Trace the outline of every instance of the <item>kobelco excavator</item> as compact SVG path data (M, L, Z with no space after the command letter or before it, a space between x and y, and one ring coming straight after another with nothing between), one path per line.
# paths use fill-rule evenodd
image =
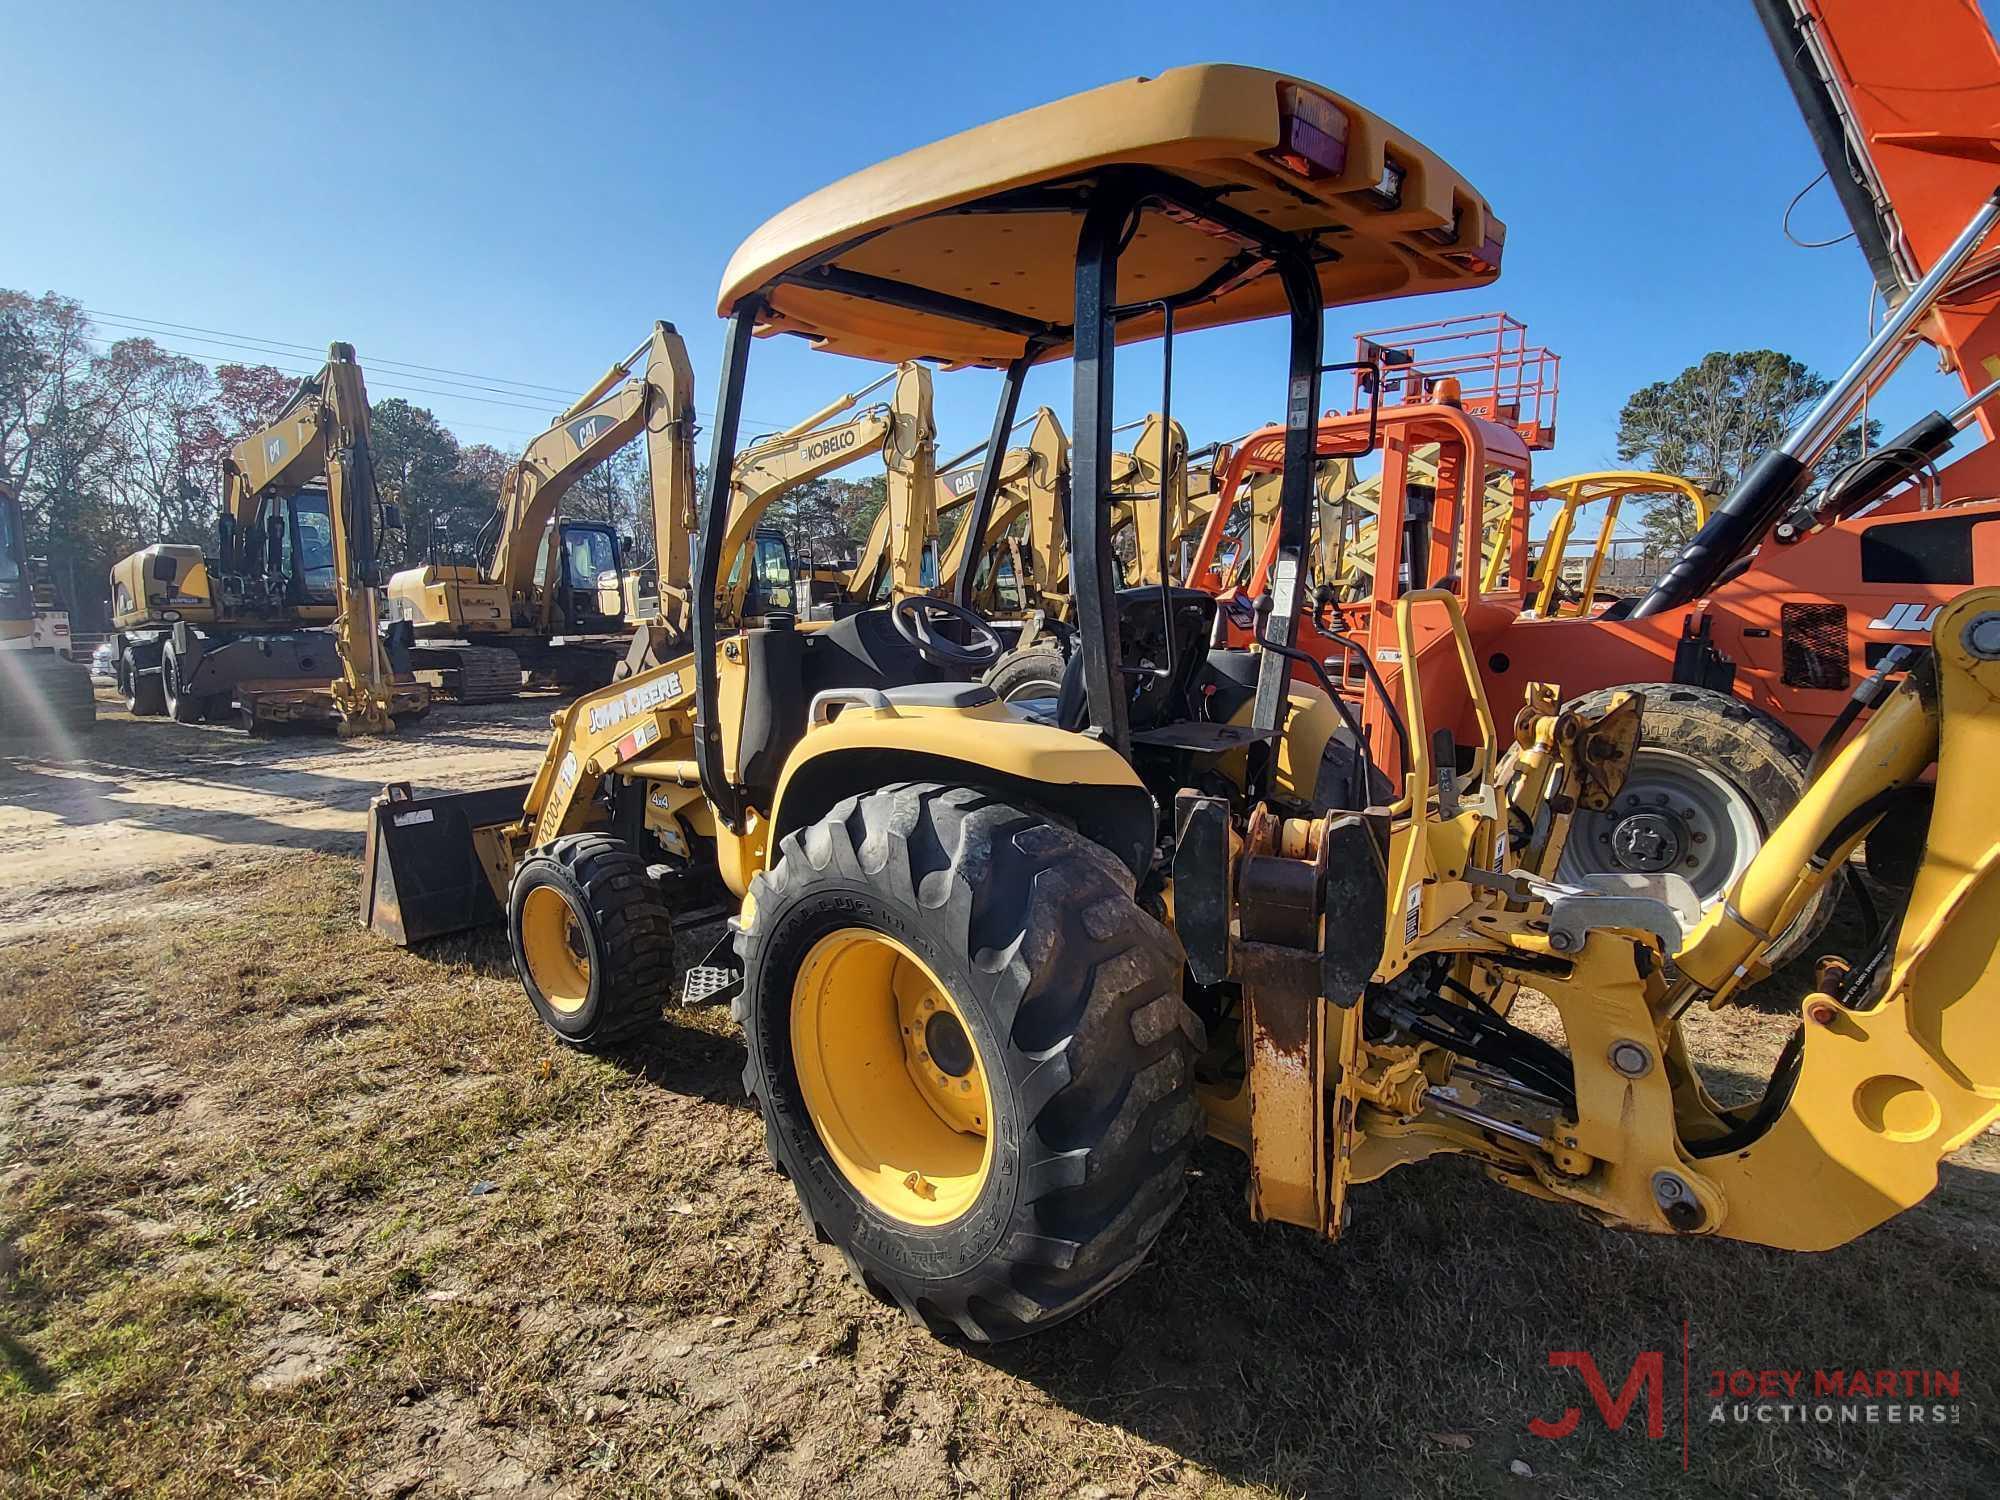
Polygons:
M395 573L387 585L391 619L410 622L417 640L411 659L418 670L439 670L462 702L512 697L528 681L572 690L608 683L627 650L629 631L640 622L626 618L623 541L611 524L557 517L563 497L578 481L643 432L647 443L656 551L656 625L677 642L686 631L689 516L684 511L693 486L693 379L685 345L672 325L659 321L647 340L611 368L529 445L503 479L498 509L478 541L486 559L479 565L427 563Z
M96 725L94 692L86 669L35 643L36 606L24 518L13 486L0 480L0 742L34 741L60 749L71 736L91 730Z
M384 799L371 816L370 891L378 926L426 927L464 892L401 879L398 865L456 838L465 881L506 914L517 972L536 1015L567 1043L603 1047L654 1021L676 980L672 911L654 867L675 856L702 863L739 902L728 945L692 974L694 994L729 995L746 1041L745 1087L808 1220L868 1288L935 1329L1004 1340L1061 1322L1135 1270L1183 1198L1190 1152L1203 1130L1247 1153L1250 1215L1337 1237L1374 1178L1436 1154L1468 1154L1504 1185L1646 1231L1811 1249L1841 1243L1925 1196L1943 1156L2000 1117L2000 829L1984 787L2000 740L2000 590L1972 590L1938 612L1930 643L1706 916L1678 873L1557 876L1572 821L1618 796L1649 708L1636 694L1579 713L1541 684L1507 732L1494 723L1456 595L1421 586L1390 602L1406 670L1394 695L1373 685L1401 759L1378 798L1355 712L1333 683L1294 679L1311 521L1326 306L1487 285L1499 274L1505 230L1481 193L1422 143L1338 93L1263 69L1204 64L1112 84L924 147L834 184L769 221L735 253L718 298L728 326L694 576L694 650L566 709L529 787L468 798ZM1036 363L1066 358L1073 378L1071 531L1078 645L1048 713L1005 704L973 678L1001 649L991 625L962 602L912 594L834 621L725 625L728 574L749 518L730 516L737 438L753 344L780 331L833 353L1004 371L970 534L983 535L1023 383ZM1249 643L1219 645L1214 596L1159 580L1120 589L1111 545L1113 388L1120 346L1202 330L1279 318L1286 357L1264 375L1286 407L1273 589ZM1735 1002L1773 941L1905 789L1935 769L1937 805L1900 913L1863 964L1826 967L1759 1102L1732 1111L1707 1094L1680 1028L1689 1007ZM1420 676L1449 669L1471 705L1469 734L1430 719ZM1554 1001L1562 1045L1517 1022L1528 988ZM1451 655L1418 661L1419 620L1447 633Z
M236 708L246 729L284 723L331 723L342 735L388 732L394 719L428 712L430 691L410 674L406 642L379 630L378 499L366 389L352 346L335 342L321 371L305 380L275 421L238 441L224 459L219 553L210 558L198 546L170 543L152 545L115 563L110 577L117 679L132 713L194 723Z

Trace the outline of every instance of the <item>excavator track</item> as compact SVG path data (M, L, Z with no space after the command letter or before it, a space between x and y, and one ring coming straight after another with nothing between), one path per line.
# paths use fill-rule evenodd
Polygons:
M468 704L506 701L519 696L522 684L522 664L516 653L509 649L492 647L459 647L449 651L450 665L444 671L444 690L458 702Z

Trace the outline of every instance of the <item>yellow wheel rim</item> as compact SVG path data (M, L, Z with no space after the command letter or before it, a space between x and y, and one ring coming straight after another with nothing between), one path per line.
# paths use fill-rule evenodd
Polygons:
M560 1013L573 1013L581 1009L589 995L590 965L582 920L563 893L549 885L537 885L528 892L523 903L521 921L521 947L532 980L549 1006Z
M846 927L821 939L807 954L795 982L791 1019L793 1056L803 1102L835 1164L864 1199L891 1218L915 1225L942 1225L960 1216L978 1199L991 1169L991 1097L981 1058L963 1014L929 968L899 942L873 930Z

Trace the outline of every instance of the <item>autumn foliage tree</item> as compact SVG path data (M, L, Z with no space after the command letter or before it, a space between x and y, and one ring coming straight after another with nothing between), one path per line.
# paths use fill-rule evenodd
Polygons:
M274 420L298 390L299 378L267 365L205 362L165 349L149 337L102 340L79 302L55 293L39 295L0 289L0 472L23 496L30 549L47 558L80 630L102 626L106 575L113 562L136 548L160 540L210 545L215 537L222 461L236 441ZM426 544L434 531L448 544L466 550L494 510L501 477L514 456L482 444L466 448L427 410L397 399L374 405L378 467L385 497L413 506ZM400 546L386 560L398 565L406 559Z

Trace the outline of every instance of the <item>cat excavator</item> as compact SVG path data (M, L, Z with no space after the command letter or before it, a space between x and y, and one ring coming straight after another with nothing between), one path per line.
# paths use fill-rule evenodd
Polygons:
M1326 307L1484 286L1499 275L1506 230L1481 193L1423 144L1348 98L1301 79L1245 67L1197 64L1108 85L923 147L834 184L770 220L736 251L717 298L727 329L693 587L693 649L560 712L532 784L465 798L384 798L371 813L367 917L393 937L452 909L468 886L504 918L527 1003L556 1038L604 1048L655 1022L677 979L671 902L654 866L675 857L701 862L738 904L727 940L681 987L684 998L729 998L745 1040L744 1087L809 1222L869 1290L929 1327L979 1341L1055 1326L1112 1291L1141 1264L1184 1197L1192 1149L1203 1132L1246 1154L1249 1216L1337 1239L1386 1173L1455 1153L1510 1189L1687 1244L1714 1237L1807 1251L1842 1244L1927 1196L1945 1156L2000 1118L2000 830L1987 785L2000 742L2000 588L1963 590L1930 620L1927 652L1830 743L1811 783L1720 901L1703 910L1679 872L1559 874L1577 820L1619 799L1653 700L1637 692L1570 709L1541 681L1506 727L1495 721L1457 594L1420 585L1386 602L1403 673L1366 688L1400 760L1377 796L1355 708L1298 640L1305 600L1277 587L1242 646L1221 639L1214 595L1161 580L1120 588L1112 543L1112 396L1121 348L1217 328L1274 319L1288 334L1269 384L1286 401L1274 576L1296 585L1309 555ZM731 516L737 435L753 345L767 332L794 332L828 353L1005 371L970 535L983 536L1022 383L1045 360L1072 367L1072 578L1079 643L1049 712L1005 704L975 679L1001 650L991 625L962 602L911 593L833 621L726 622L729 571L755 516ZM1759 1099L1728 1109L1708 1091L1681 1027L1691 1008L1739 1002L1781 934L1909 788L1934 774L1936 803L1891 918L1862 963L1823 965ZM457 840L461 887L401 878ZM1463 733L1429 712L1447 672L1468 706ZM1561 1042L1520 1023L1529 990L1554 1004ZM1816 413L1789 449L1809 461L1838 428Z
M223 461L219 549L212 557L190 544L156 543L115 563L110 575L115 673L130 712L194 723L236 709L246 729L285 724L331 724L342 735L389 732L395 719L419 717L430 709L430 690L411 675L406 634L378 629L380 579L376 556L378 517L392 531L399 523L378 497L366 387L351 344L333 343L325 367L305 380L273 422L237 441Z
M524 681L571 690L610 682L639 621L626 618L624 539L609 524L558 517L563 498L577 482L643 432L647 442L656 546L655 625L671 637L685 636L689 517L673 498L693 495L693 377L685 345L671 324L658 321L648 339L612 367L532 442L503 478L498 507L478 543L485 559L477 566L428 562L392 575L387 588L391 619L410 623L416 639L411 661L418 670L439 671L461 702L514 697Z
M94 691L87 671L54 651L34 645L37 606L22 507L12 486L0 480L0 743L20 740L33 741L60 748L73 736L91 730L96 724Z

